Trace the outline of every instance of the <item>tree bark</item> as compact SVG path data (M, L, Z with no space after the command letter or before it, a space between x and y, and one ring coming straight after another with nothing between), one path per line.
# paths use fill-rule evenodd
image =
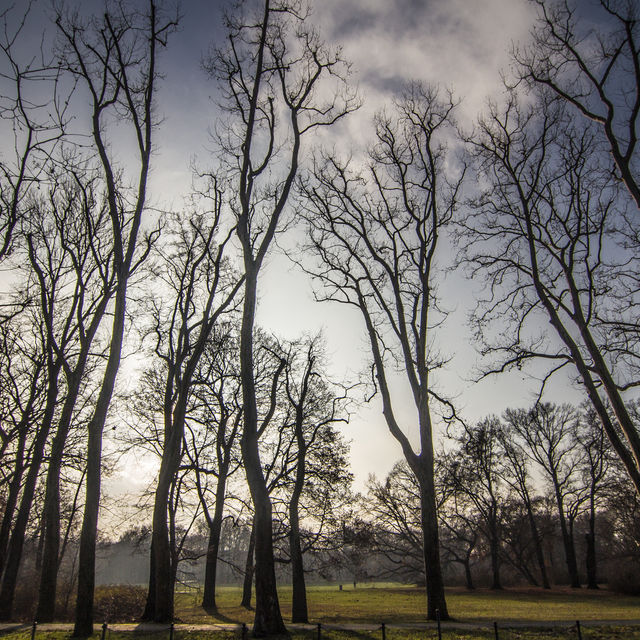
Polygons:
M290 532L289 540L292 577L292 607L291 622L296 623L308 623L308 612L302 550L301 546L299 516L298 510L300 497L304 485L305 475L305 463L304 459L306 454L304 444L299 441L298 462L296 470L295 484L289 506Z
M532 506L529 500L525 501L532 538L533 539L536 558L540 572L542 583L544 589L551 589L546 569L541 541Z
M243 583L243 594L241 604L244 608L251 609L251 604L252 591L254 572L255 533L255 527L253 521L252 523L248 547L245 565L245 569Z
M559 520L569 578L571 587L574 588L580 588L580 582L578 573L577 562L573 537L570 533L567 526L564 510L563 501L559 491L555 477L554 479L555 489Z
M258 271L254 262L246 249L245 254L245 293L240 346L241 378L242 382L244 426L241 443L245 471L254 507L255 555L255 579L256 601L253 635L257 637L285 633L286 629L281 615L276 583L272 533L272 506L261 463L258 444L259 440L256 395L253 356L253 333L257 292L257 281Z
M590 502L589 525L589 531L586 536L586 560L587 582L587 589L598 589L597 578L596 536L595 526L596 514L594 497L592 492Z
M501 590L502 588L500 577L500 564L499 551L500 541L496 519L495 506L491 515L490 530L490 549L492 572L492 584L491 589L496 590Z
M433 620L439 618L445 620L449 618L446 602L441 568L437 514L435 502L435 490L433 478L433 466L425 471L423 479L420 483L421 519L423 534L423 547L427 594L427 618Z
M219 469L215 500L214 514L209 527L209 540L207 550L204 585L204 589L202 605L204 609L213 610L217 610L216 597L217 565L223 517L226 488L226 481L230 465L226 464Z

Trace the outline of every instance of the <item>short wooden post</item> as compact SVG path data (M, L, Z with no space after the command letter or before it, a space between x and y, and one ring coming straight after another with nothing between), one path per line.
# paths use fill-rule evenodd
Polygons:
M37 626L38 623L35 619L32 624L31 635L31 640L34 640L35 638Z
M578 640L582 640L581 626L579 620L577 620L576 623L576 625Z
M174 640L174 624L175 623L171 622L169 632L169 640Z
M439 608L437 609L436 610L437 630L438 636L438 640L442 640L441 625L441 621L440 612Z
M102 625L102 627L101 640L105 640L106 636L107 628L108 626L106 620Z
M382 622L381 625L382 636L382 640L386 640L386 626L384 622Z
M317 623L317 640L321 640L321 623Z
M247 626L243 621L241 629L242 640L247 640Z
M495 640L499 640L498 624L497 621L494 621L494 628Z

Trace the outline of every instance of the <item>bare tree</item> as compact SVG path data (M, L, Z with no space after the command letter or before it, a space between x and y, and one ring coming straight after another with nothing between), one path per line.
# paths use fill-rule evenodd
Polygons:
M243 396L243 429L241 441L246 474L255 508L256 606L253 632L258 635L284 632L277 594L273 559L271 505L260 459L258 437L260 421L256 399L253 362L253 336L259 274L277 231L283 227L286 206L300 163L302 141L319 128L333 124L356 106L352 98L344 92L344 78L347 68L339 55L325 46L309 23L303 3L293 0L263 1L260 9L252 4L243 16L229 16L226 23L229 46L226 50L213 53L208 67L222 85L229 119L219 137L221 152L237 195L232 204L237 220L237 235L241 245L245 277L244 306L240 343L240 356Z
M611 481L608 476L614 466L612 458L613 454L610 443L607 438L601 423L593 407L585 403L582 409L579 421L574 436L582 453L580 471L582 476L581 480L587 494L588 508L588 531L585 535L586 541L586 563L587 589L598 589L597 570L596 537L596 520L598 508L602 503L602 496L609 488Z
M472 427L466 428L457 438L457 447L447 457L446 469L443 481L445 485L451 486L454 492L466 495L467 499L474 507L479 516L480 529L489 545L492 576L491 589L502 589L500 574L503 511L506 498L501 474L502 454L498 433L501 428L500 420L495 417L489 417Z
M153 518L151 576L144 617L160 622L172 621L174 612L173 601L175 568L171 567L167 523L167 508L169 493L180 467L184 452L185 425L194 375L216 325L223 322L239 303L237 295L242 286L242 278L235 274L225 258L225 250L234 230L227 230L226 236L216 242L216 235L220 229L222 206L222 194L214 180L210 190L213 208L209 213L191 213L188 220L178 221L156 256L155 275L163 292L151 301L154 307L152 314L155 354L163 362L164 380L162 413L164 426L161 461L155 495Z
M310 249L318 257L317 265L306 267L323 287L317 298L355 306L362 314L373 360L373 368L389 430L401 445L405 457L421 488L423 543L429 618L448 617L440 564L434 474L433 425L430 404L440 405L449 419L453 418L452 406L434 390L431 375L445 363L434 347L433 329L442 321L436 302L435 256L440 234L451 220L464 172L449 183L444 164L447 159L445 137L449 133L454 103L450 95L442 100L436 90L415 84L398 102L393 116L382 114L376 118L376 142L370 153L370 165L367 171L358 174L332 156L317 160L314 178L302 184L301 192L310 230ZM399 365L410 387L417 414L420 438L417 452L396 417L389 380Z
M194 474L196 486L209 531L206 559L202 607L211 611L216 611L216 596L217 570L221 536L229 481L240 466L238 442L242 416L237 337L233 328L220 329L207 346L194 375L191 403L187 415L184 450ZM211 497L213 493L213 511L211 507Z
M615 230L626 206L602 158L592 153L595 142L593 128L576 127L559 102L544 97L528 105L512 91L504 107L491 106L470 143L478 165L481 194L471 200L467 216L460 223L465 260L472 275L483 277L489 284L486 297L480 300L473 318L482 352L494 360L484 366L483 375L517 368L532 360L551 363L543 378L542 388L552 374L567 367L572 368L604 426L613 447L640 493L640 435L622 395L639 384L637 340L618 341L608 318L625 325L629 336L638 336L636 310L638 287L630 289L623 305L616 294L617 280L637 270L637 252L624 246Z
M287 398L293 410L293 429L295 444L291 457L291 473L293 480L287 506L289 525L289 554L292 576L292 622L308 622L308 614L303 559L304 543L301 528L301 518L303 494L315 489L314 493L321 498L320 503L323 507L320 511L320 530L328 509L330 494L317 484L323 483L325 487L337 490L345 481L344 474L340 467L347 461L340 455L338 438L333 428L335 423L348 421L346 409L347 391L329 383L323 371L323 346L320 334L305 340L293 342L286 351L285 387ZM318 513L307 510L307 515L318 517Z
M420 488L415 476L404 460L395 464L383 482L374 476L370 477L367 484L368 492L366 507L368 512L375 517L374 524L375 548L387 558L390 568L383 575L403 580L411 579L421 583L424 573L424 556L420 506Z
M578 5L565 1L534 0L538 7L538 19L533 31L531 44L516 49L514 54L521 76L530 82L548 88L561 100L570 105L585 118L597 124L604 135L621 180L636 203L636 207L640 208L640 184L638 178L637 138L640 110L640 24L637 4L628 0L600 0L593 16L580 18ZM598 144L593 147L598 153Z
M578 487L577 471L579 460L577 453L577 442L573 436L577 416L574 408L569 405L556 406L549 404L537 404L532 410L506 410L505 420L514 433L525 443L525 451L544 473L554 495L564 548L569 578L572 587L576 588L580 587L573 531L573 526L584 498Z
M140 253L139 234L146 202L147 184L152 148L152 134L156 120L153 109L158 47L166 45L167 37L176 24L176 18L166 17L153 0L149 0L145 11L130 11L120 4L106 11L102 17L83 22L78 14L57 14L56 19L60 40L59 57L61 68L78 82L90 100L90 137L100 165L112 235L116 279L112 325L108 356L102 383L88 429L86 495L80 544L78 586L74 636L89 636L93 629L93 600L95 581L95 549L100 497L100 467L103 431L119 367L124 336L126 302L129 278L147 252ZM115 114L118 121L128 127L137 152L129 165L135 186L127 188L113 148L109 144L109 124Z
M532 542L543 588L551 589L545 563L542 544L542 537L536 516L535 505L538 501L534 492L533 480L529 468L529 459L518 440L504 424L502 429L496 434L500 441L502 452L504 457L503 472L503 477L517 495L525 511L530 530Z

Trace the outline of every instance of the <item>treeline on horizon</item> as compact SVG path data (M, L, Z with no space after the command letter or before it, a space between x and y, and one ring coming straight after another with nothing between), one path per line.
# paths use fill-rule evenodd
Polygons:
M587 21L576 6L539 0L530 41L516 45L504 89L466 133L456 120L457 97L423 77L407 84L374 119L371 139L343 154L326 147L364 100L339 49L324 42L302 0L246 3L224 16L225 38L207 51L201 64L221 99L212 111L211 157L194 169L193 190L182 210L158 215L147 183L161 135L157 91L180 14L168 4L141 0L134 8L108 3L100 16L53 6L39 54L30 58L24 43L38 9L13 7L2 13L0 114L2 119L0 258L6 279L0 318L0 572L0 620L12 619L27 544L33 555L35 617L42 623L56 618L63 563L75 590L74 636L93 633L96 558L104 479L125 455L129 461L155 455L159 467L136 511L109 504L110 516L150 520L149 577L143 620L172 621L178 569L193 531L207 532L203 606L214 611L222 529L231 520L251 525L243 574L255 590L254 636L285 632L277 591L276 563L285 559L292 586L292 622L308 621L305 579L310 557L375 553L385 571L426 584L426 617L447 619L444 568L457 563L471 587L474 567L487 562L493 588L500 588L505 569L543 587L551 584L549 550L561 545L569 585L597 587L599 562L612 556L637 562L640 447L637 401L640 237L637 132L640 109L640 30L633 2L599 0L599 22ZM445 269L456 268L485 286L469 319L479 353L478 377L534 368L542 392L558 378L572 380L585 394L581 408L543 403L470 425L436 382L449 357L437 347L449 300L440 290ZM255 324L263 269L284 233L295 228L304 240L290 256L310 279L319 302L348 305L361 319L369 360L361 380L335 380L321 333L285 340ZM365 498L352 495L347 443L340 427L372 395L378 396L384 418L405 459L383 480L371 479ZM393 389L400 380L410 392L415 418L407 425ZM134 380L117 378L124 355L143 362ZM440 450L432 438L435 424L445 424L449 437ZM454 243L456 255L449 263L440 254L443 237Z

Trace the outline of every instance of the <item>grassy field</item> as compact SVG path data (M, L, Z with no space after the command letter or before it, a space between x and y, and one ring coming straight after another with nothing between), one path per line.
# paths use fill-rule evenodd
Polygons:
M519 630L521 629L499 629L499 640L565 640L577 638L576 628L535 629ZM582 640L640 640L640 627L611 626L602 628L584 627L582 631ZM189 631L175 630L173 640L241 640L240 634L231 632ZM453 631L443 630L441 640L495 640L494 630ZM381 640L380 632L359 632L329 631L322 634L322 640ZM108 631L105 640L169 640L168 632L142 633L113 632ZM437 631L432 629L418 631L394 630L387 634L387 640L426 640L437 639ZM61 632L38 633L35 640L70 640L70 634ZM286 640L318 640L315 631L293 632ZM27 630L0 635L5 640L30 640L30 634ZM101 633L95 633L90 640L101 640Z
M596 591L557 589L550 592L539 589L507 589L497 592L482 589L472 592L459 589L448 589L447 596L449 611L459 627L453 629L443 624L442 640L496 640L492 625L495 620L499 625L499 640L563 640L578 637L575 620L582 621L582 640L626 639L640 640L640 626L632 626L631 621L640 620L640 598L621 596L605 590ZM420 588L385 584L344 587L341 592L337 586L311 587L308 592L311 622L326 625L355 625L350 631L333 629L323 626L321 640L383 640L380 623L388 623L385 640L424 640L437 638L436 627L432 622L427 629L411 629L410 624L424 623L424 591ZM215 623L251 623L254 613L238 606L241 595L239 588L228 587L218 590L219 609L216 613L204 611L200 605L202 594L195 591L178 593L176 597L176 626L172 640L241 640L239 631L207 631L193 627ZM169 640L169 631L164 628L154 633L108 630L105 640ZM3 640L30 640L30 626L25 624L20 630L1 633ZM318 640L317 629L310 627L304 630L295 629L289 637L293 640ZM39 630L35 640L68 640L69 632ZM281 588L280 593L282 610L286 621L290 617L291 589ZM612 621L606 626L596 625L594 621ZM102 640L99 632L94 635L93 640ZM477 624L485 628L472 629ZM403 628L392 625L409 625Z
M640 620L640 598L620 595L604 590L595 591L579 590L506 589L502 591L478 590L472 592L450 588L447 592L447 601L450 615L457 620L468 622L498 622L536 621L540 622L606 620L618 621ZM394 585L367 586L355 588L351 586L339 591L337 586L323 587L311 587L308 592L310 621L328 623L364 622L397 624L424 622L425 592L419 588ZM221 588L218 593L218 613L209 614L199 606L201 593L178 593L176 601L176 616L185 623L228 622L251 622L253 613L238 606L241 596L239 588ZM281 588L280 593L282 611L286 620L290 616L291 589Z

